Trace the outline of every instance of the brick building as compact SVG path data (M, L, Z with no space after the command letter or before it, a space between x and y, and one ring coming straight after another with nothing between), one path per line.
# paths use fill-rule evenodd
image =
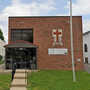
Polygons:
M56 69L71 70L72 68L71 52L70 35L70 17L68 16L36 16L34 17L9 17L9 21L8 38L8 44L4 47L6 47L6 68L8 69L12 68L13 64L15 63L17 64L17 68L21 68L36 69ZM78 69L83 69L83 49L82 30L82 17L80 16L73 16L73 25L74 49L75 68Z

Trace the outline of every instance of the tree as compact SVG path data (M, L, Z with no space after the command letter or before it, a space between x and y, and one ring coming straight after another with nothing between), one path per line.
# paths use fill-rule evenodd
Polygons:
M0 39L3 40L4 40L4 38L2 30L0 28Z

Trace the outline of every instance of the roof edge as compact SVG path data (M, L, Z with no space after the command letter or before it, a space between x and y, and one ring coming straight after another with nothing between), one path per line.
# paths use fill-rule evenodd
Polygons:
M56 18L61 17L71 17L69 16L10 16L7 18L51 18L58 17ZM83 17L81 16L72 16L75 17Z
M83 35L86 35L90 33L90 31L86 31L88 32L83 33Z

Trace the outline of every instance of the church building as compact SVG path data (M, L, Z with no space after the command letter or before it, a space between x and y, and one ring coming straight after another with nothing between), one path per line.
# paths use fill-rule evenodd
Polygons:
M6 69L10 69L12 68L15 63L18 69L52 69L67 70L71 70L72 68L71 49L70 29L70 17L68 16L34 16L28 17L9 17L8 24L8 43L9 44L5 45L6 51L6 55L5 59ZM80 16L73 16L73 41L74 53L75 69L78 70L83 70L83 40L82 35L83 37L82 30L82 17Z

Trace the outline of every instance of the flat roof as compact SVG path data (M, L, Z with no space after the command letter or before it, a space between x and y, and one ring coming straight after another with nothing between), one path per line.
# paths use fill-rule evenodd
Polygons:
M66 17L71 17L69 16L9 16L9 18L53 18ZM83 17L81 16L72 16L75 17Z

